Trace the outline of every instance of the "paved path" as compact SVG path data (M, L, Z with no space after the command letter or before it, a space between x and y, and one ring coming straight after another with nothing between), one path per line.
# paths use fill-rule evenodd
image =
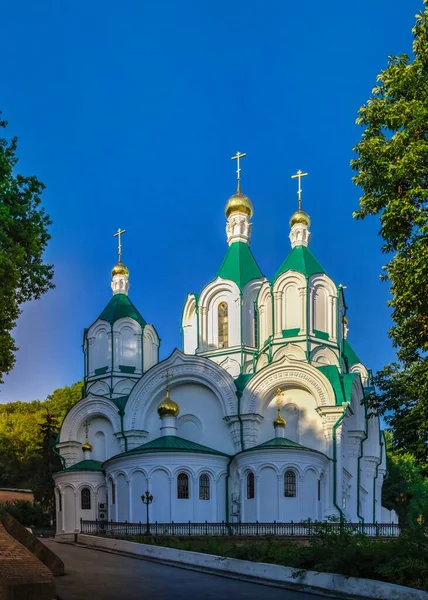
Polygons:
M232 599L259 600L321 600L320 596L280 588L276 588L179 568L144 560L56 542L52 540L41 540L65 562L66 575L57 579L57 592L62 600L141 600L149 598L153 600L213 600Z

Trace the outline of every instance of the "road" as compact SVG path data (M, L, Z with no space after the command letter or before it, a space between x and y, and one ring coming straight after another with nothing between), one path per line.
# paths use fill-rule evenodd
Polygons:
M320 596L292 590L261 585L161 564L154 562L56 542L52 540L41 540L48 546L64 561L66 575L57 579L57 591L61 600L141 600L145 598L164 600L217 600L225 598L252 600L321 600Z

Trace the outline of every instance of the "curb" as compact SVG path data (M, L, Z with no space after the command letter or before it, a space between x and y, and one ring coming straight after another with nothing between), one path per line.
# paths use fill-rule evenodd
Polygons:
M428 600L428 593L416 589L380 581L306 570L265 563L261 563L163 547L79 534L77 534L77 545L93 549L161 563L180 568L188 569L259 584L301 591L318 595L334 597L349 600L366 598L376 600Z

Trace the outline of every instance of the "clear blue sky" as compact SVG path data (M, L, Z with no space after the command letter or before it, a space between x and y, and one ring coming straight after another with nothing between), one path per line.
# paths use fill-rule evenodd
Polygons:
M110 270L116 259L116 242L112 236L119 226L127 230L123 240L124 260L131 272L131 298L147 320L155 325L162 339L161 357L165 357L180 343L179 322L186 293L199 290L215 275L226 251L224 204L235 188L234 164L229 158L238 150L247 153L242 172L243 190L254 203L252 249L264 274L270 278L289 251L288 220L296 205L295 183L289 176L300 168L310 173L304 182L305 209L312 215L312 251L335 281L346 285L351 343L367 366L377 369L392 359L393 353L387 334L389 322L387 286L378 280L383 262L376 219L356 223L350 215L357 206L358 191L351 182L350 158L362 131L354 124L358 107L367 100L379 70L386 66L388 55L410 51L415 13L422 8L422 0L294 1L279 0L235 2L104 0L3 0L1 9L0 42L2 53L0 108L9 122L8 133L19 137L19 169L25 174L36 174L47 186L43 201L54 222L46 259L54 264L56 289L25 308L15 333L19 348L16 367L0 390L0 402L43 398L55 388L78 381L83 375L82 334L110 300Z

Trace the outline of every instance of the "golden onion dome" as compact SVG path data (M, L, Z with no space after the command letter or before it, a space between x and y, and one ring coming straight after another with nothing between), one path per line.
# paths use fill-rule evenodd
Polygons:
M129 276L129 271L127 267L120 261L113 267L112 272L112 278L116 275L122 275Z
M230 197L226 205L225 210L226 217L230 217L230 214L238 212L242 212L246 214L251 218L253 214L253 206L251 200L239 190Z
M278 414L276 418L274 419L273 424L274 427L281 427L285 428L286 426L286 421L281 415L279 410L278 409Z
M173 401L169 394L168 389L164 400L160 403L157 410L159 417L163 417L170 416L177 417L179 413L179 407L177 403Z
M82 447L82 450L91 452L93 448L92 447L92 446L87 439L85 443Z
M308 214L302 210L298 210L291 216L290 221L290 227L291 227L296 224L303 224L307 226L308 228L310 225L310 218Z

